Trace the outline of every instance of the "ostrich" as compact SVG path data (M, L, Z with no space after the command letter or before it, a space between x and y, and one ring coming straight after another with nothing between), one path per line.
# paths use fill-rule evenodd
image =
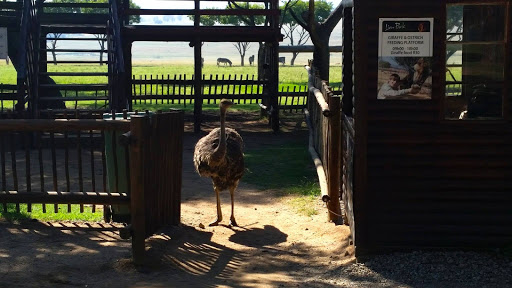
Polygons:
M230 226L238 226L234 216L234 193L244 172L243 141L240 135L233 129L229 128L225 128L225 120L226 112L233 104L230 100L222 99L220 103L220 128L216 128L198 141L195 147L194 155L193 159L195 168L200 176L212 178L213 187L216 194L217 208L217 219L208 225L215 226L222 221L222 214L220 205L219 192L229 189L231 198L231 209Z

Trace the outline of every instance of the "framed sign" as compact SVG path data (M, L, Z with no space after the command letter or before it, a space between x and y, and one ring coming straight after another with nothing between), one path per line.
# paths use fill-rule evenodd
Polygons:
M0 27L0 59L7 59L8 57L8 51L7 32L7 28L5 27Z
M378 99L431 99L432 89L431 67L433 52L433 18L379 18L378 77Z

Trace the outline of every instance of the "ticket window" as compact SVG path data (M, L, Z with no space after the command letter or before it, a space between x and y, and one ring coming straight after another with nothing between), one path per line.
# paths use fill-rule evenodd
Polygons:
M447 39L446 44L447 58L446 69L445 118L467 120L473 119L482 120L503 119L503 99L505 91L505 72L506 24L505 17L508 4L501 2L483 5L475 4L447 4Z

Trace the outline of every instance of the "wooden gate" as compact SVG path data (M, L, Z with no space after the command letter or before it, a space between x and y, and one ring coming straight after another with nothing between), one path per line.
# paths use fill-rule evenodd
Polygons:
M29 213L34 203L41 203L44 213L50 203L57 213L60 204L66 204L69 212L72 204L80 204L80 211L84 211L84 204L98 205L126 204L130 206L131 222L122 235L131 235L134 262L140 263L144 261L145 238L155 232L163 225L178 224L180 219L183 137L183 111L173 111L151 115L133 115L130 120L59 119L55 120L37 119L0 120L0 202L6 212L9 204L15 204L15 211L20 212L20 203L26 203ZM108 131L117 131L124 134L122 142L130 146L128 155L113 155L112 159L125 159L120 161L115 161L109 176L106 171L105 140L104 134ZM130 185L115 185L116 189L107 189L107 180L118 182L123 177ZM128 174L118 173L120 166L129 166ZM113 136L111 146L116 148L117 140ZM125 191L117 191L120 187L127 187ZM112 149L113 154L119 153L117 149Z

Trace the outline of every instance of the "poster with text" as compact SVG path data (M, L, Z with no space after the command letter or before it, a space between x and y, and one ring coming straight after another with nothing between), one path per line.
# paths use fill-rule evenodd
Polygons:
M431 99L432 91L432 84L431 67L433 52L433 18L379 18L378 76L378 92L377 99Z
M5 27L0 27L0 59L7 59L8 57L8 52L7 33L7 28Z

